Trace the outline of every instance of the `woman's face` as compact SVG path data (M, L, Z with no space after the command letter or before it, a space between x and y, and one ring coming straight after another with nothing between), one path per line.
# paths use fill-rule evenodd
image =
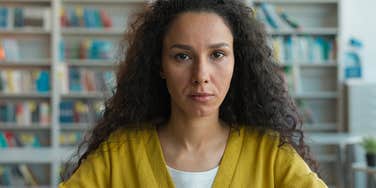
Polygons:
M171 97L171 107L172 113L182 113L187 116L192 117L201 117L213 115L218 115L219 108L225 97L230 86L231 79L233 74L234 64L233 39L232 33L221 17L214 13L192 12L188 12L180 15L173 21L163 41L162 64L161 76L166 79L168 90Z

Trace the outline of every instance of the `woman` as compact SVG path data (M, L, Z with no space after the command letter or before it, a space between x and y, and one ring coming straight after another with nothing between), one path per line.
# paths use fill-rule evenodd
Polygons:
M251 10L239 1L229 0L158 0L151 4L132 25L127 37L128 41L125 61L120 66L117 76L117 88L112 98L107 101L103 117L93 130L90 138L82 144L85 149L73 173L60 187L237 187L327 187L305 163L305 160L314 170L315 165L309 154L308 148L305 143L297 110L287 92L277 66L273 64L270 50L267 45L265 31L251 14Z

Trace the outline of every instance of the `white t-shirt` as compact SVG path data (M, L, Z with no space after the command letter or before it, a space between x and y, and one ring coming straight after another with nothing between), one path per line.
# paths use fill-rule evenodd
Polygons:
M214 168L207 171L197 172L190 172L178 170L167 166L167 167L172 178L176 188L209 188L212 186L213 182L218 170L218 166Z

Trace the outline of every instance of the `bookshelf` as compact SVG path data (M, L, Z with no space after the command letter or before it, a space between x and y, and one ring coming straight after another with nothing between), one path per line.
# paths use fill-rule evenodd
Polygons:
M30 121L32 113L18 119L4 121L0 117L0 133L14 134L14 138L18 140L18 136L29 138L40 138L40 145L28 147L19 145L0 147L0 167L2 172L9 173L15 170L24 172L20 177L12 175L13 184L7 185L0 181L0 186L35 187L55 187L59 181L59 172L63 161L67 160L74 149L74 145L80 140L82 136L93 124L104 99L110 96L111 92L107 86L106 79L111 78L111 74L117 66L113 53L123 35L127 21L127 17L135 11L142 8L146 1L138 0L110 0L106 1L92 0L0 0L0 12L4 7L8 12L5 26L0 25L0 47L3 47L3 39L14 47L6 49L6 58L0 56L0 75L10 74L12 78L0 79L3 83L17 81L24 75L38 71L43 71L42 75L46 76L44 71L48 71L49 88L44 92L45 88L23 90L17 87L21 84L15 84L16 89L12 88L3 89L4 83L0 89L0 112L5 109L8 114L14 107L21 104L28 106L29 101L36 104L48 104L48 115L50 119L46 122ZM101 23L90 21L80 25L67 25L66 20L62 19L64 10L76 16L83 14L101 13ZM79 89L70 88L69 74L72 70L91 81L92 86ZM76 121L61 122L64 111L60 105L65 103L73 106L75 112L83 116ZM34 10L42 10L47 12L48 18L39 15L42 21L41 25L36 26L28 21L28 16ZM15 21L15 12L20 9L24 12L22 25ZM89 43L92 44L84 48L88 51L83 54L79 48ZM93 75L104 72L100 81ZM99 49L101 55L97 57L92 51ZM99 82L104 85L95 86ZM29 174L36 177L30 179ZM85 116L82 112L92 115ZM62 89L61 84L67 87ZM12 117L8 115L4 118Z
M256 9L256 14L259 20L263 22L267 30L270 39L270 43L276 57L276 61L284 71L288 82L288 88L290 93L300 108L303 118L303 129L311 136L319 135L322 133L336 133L344 131L343 115L342 108L343 104L342 84L343 80L341 58L341 9L342 5L340 0L253 0L252 3ZM339 169L338 158L340 157L338 153L339 147L332 143L330 144L321 143L311 145L312 149L321 165L321 174L330 187L344 187L344 180Z
M72 89L69 75L73 72L80 77L89 77L97 72L110 72L117 68L116 61L108 51L116 51L116 47L125 30L128 16L136 10L144 8L145 0L0 0L0 7L44 7L50 10L50 27L12 27L0 28L0 39L9 38L17 40L20 53L18 58L0 60L0 70L6 69L27 71L40 70L49 71L50 81L50 87L48 92L40 92L30 91L18 93L5 93L0 91L0 102L5 101L23 102L32 100L40 103L48 101L50 121L42 125L37 122L22 123L12 122L0 122L0 132L26 133L43 135L48 138L48 142L41 147L32 148L16 147L0 148L0 165L39 164L46 169L48 179L41 183L40 187L55 187L59 181L59 171L63 161L68 158L80 136L92 126L96 115L100 109L100 104L105 98L110 96L111 92L108 88L104 89L99 86L94 89L90 88ZM342 115L342 90L341 85L342 77L341 73L342 67L340 59L341 49L341 22L340 17L341 1L337 0L255 0L250 2L256 7L265 2L279 7L303 26L299 29L285 28L268 28L268 33L271 38L277 38L280 42L289 37L296 37L292 40L302 41L314 39L320 37L337 45L332 52L332 58L314 59L279 59L281 68L289 71L288 78L292 96L298 101L304 101L306 106L321 110L310 112L308 108L305 113L314 115L313 121L305 122L303 129L311 133L338 132L343 130ZM94 23L82 23L86 20L69 23L61 17L65 14L78 14L90 14L94 12L104 12L107 18L111 20L110 27L105 20L102 24ZM317 158L332 168L337 159L335 148L315 148L320 154ZM79 105L77 113L84 112L92 115L83 117L77 121L64 117L64 106L72 108ZM96 43L106 47L102 49L105 55L93 58L90 52L80 53L80 46L84 46L89 51L94 48ZM334 181L330 180L334 187L342 187Z

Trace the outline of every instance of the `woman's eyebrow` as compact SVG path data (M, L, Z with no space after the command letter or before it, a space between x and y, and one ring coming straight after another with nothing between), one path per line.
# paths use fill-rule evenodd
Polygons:
M209 48L218 48L225 47L229 48L230 46L230 45L224 42L222 43L220 43L209 45Z
M192 50L192 47L188 45L179 44L175 44L171 46L170 49L174 48L178 48L186 50Z
M178 48L186 50L193 50L191 46L182 44L175 44L171 46L170 49L174 48ZM224 42L220 43L218 43L209 45L208 47L212 49L215 48L228 47L226 48L230 47L230 45Z

